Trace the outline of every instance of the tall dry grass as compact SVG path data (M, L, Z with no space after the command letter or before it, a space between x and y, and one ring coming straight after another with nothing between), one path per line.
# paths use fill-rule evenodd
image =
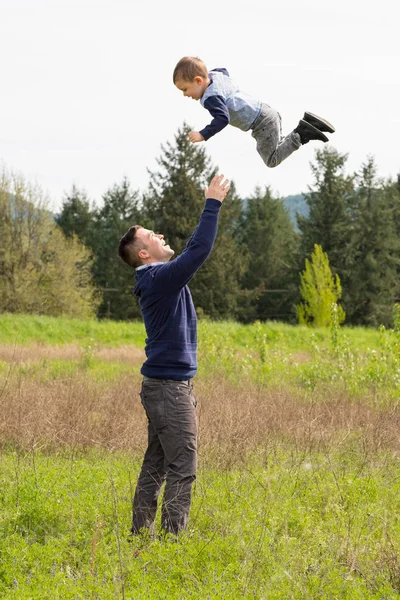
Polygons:
M321 392L294 391L280 387L261 386L247 382L237 386L218 376L211 380L195 379L195 393L198 400L199 438L200 451L226 463L242 460L252 451L268 448L272 444L289 442L305 450L323 449L350 436L357 436L364 446L374 451L388 449L400 453L400 410L397 404L388 408L383 402L375 407L371 402L356 401L331 388ZM27 449L55 450L67 447L81 449L96 447L112 451L142 452L146 445L146 418L139 399L141 379L137 372L120 377L117 382L98 382L83 372L69 378L43 381L37 378L22 377L12 372L0 382L0 438L2 446L11 444Z
M51 346L47 344L39 343L32 343L28 345L18 345L4 344L0 345L0 360L15 366L16 365L34 363L41 360L79 360L87 350L87 346L80 346L76 344L68 344L60 346ZM107 348L105 347L93 348L92 355L95 358L107 361L116 361L131 364L138 364L145 359L145 354L143 350L132 346L121 346L114 348Z

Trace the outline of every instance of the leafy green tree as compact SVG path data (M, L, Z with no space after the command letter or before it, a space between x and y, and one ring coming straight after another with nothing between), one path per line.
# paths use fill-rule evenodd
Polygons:
M300 324L305 324L317 327L327 327L331 325L332 311L332 304L337 304L342 292L339 276L332 274L327 253L325 253L320 245L315 244L313 252L311 256L311 263L307 258L305 261L305 269L300 276L300 291L303 301L296 307L298 319ZM342 308L338 306L337 316L339 324L345 320L345 314Z
M378 180L376 176L377 169L373 158L369 158L357 175L357 186L353 200L354 225L352 239L352 250L349 254L353 257L351 275L346 286L346 311L352 323L375 326L392 324L392 305L400 294L399 274L400 268L400 245L396 217L398 218L399 210L390 184Z
M244 288L255 292L250 298L243 316L243 320L250 321L272 319L288 320L294 314L293 307L295 298L297 294L296 286L299 236L295 232L289 215L282 201L278 198L274 198L268 186L263 192L260 188L256 188L254 194L248 201L242 219L240 230L243 245L248 249L249 257L249 264L242 281Z
M0 238L2 242L0 249L0 309L9 312L23 312L56 316L65 315L84 318L94 316L100 298L93 284L91 272L91 261L89 251L74 237L67 239L56 224L52 215L46 208L46 202L40 188L31 186L24 181L22 177L3 171L0 175Z
M204 189L216 172L203 147L191 143L188 138L190 127L185 123L175 136L174 144L169 142L162 148L162 154L158 160L159 170L151 173L149 189L143 200L144 220L148 227L163 234L177 255L181 253L196 226L205 202ZM236 232L242 208L242 204L233 184L220 213L218 237L212 253L190 284L194 303L199 312L214 318L234 318L238 313L240 291L240 282L246 263L246 258L236 239Z

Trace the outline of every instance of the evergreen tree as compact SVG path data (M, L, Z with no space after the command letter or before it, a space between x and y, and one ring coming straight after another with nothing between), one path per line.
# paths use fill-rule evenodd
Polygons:
M299 227L302 234L301 245L301 262L310 254L315 244L323 245L325 251L329 256L331 265L334 272L338 272L343 282L347 282L348 270L348 263L352 261L348 254L353 225L351 211L351 202L354 191L354 177L345 175L344 171L347 155L339 154L335 149L328 147L316 152L316 162L311 167L315 182L314 187L309 189L306 199L309 206L309 214L307 218L297 215Z
M229 193L220 212L218 235L212 252L205 264L196 275L191 286L195 306L202 309L204 313L215 319L237 319L241 317L243 300L248 296L248 292L241 289L241 281L248 264L248 254L246 248L239 242L237 230L242 210L242 202L236 192L234 183L232 183Z
M377 170L373 158L369 158L357 175L357 188L353 199L354 230L352 238L352 275L347 283L346 308L352 323L375 326L392 324L392 307L400 293L399 277L400 263L400 246L396 218L399 214L399 208L394 199L394 187L377 180L376 175Z
M148 193L144 197L144 214L146 225L155 231L162 233L177 255L181 253L197 224L205 202L204 191L216 171L206 154L205 149L190 142L188 138L189 128L185 123L175 136L174 144L168 143L162 147L162 156L157 160L160 170L150 173L150 184ZM237 315L240 293L240 282L245 266L245 258L236 240L236 230L242 207L240 198L236 194L233 183L229 194L220 212L218 236L211 255L196 275L190 284L194 303L199 313L208 315L214 318L233 318Z
M204 148L191 143L188 137L188 133L191 129L185 123L175 136L174 143L169 142L161 146L162 154L157 160L159 168L156 172L150 172L149 192L144 195L144 215L149 225L155 231L163 233L171 247L178 254L183 250L191 233L195 227L204 204L204 189L216 171L212 166Z
M297 293L295 279L297 273L298 247L299 239L295 231L289 215L281 200L272 196L271 190L268 186L263 193L260 188L256 188L254 194L248 201L244 212L240 230L243 244L249 251L249 265L242 281L244 288L255 292L247 306L243 319L247 321L273 319L287 320L293 315L293 304Z
M86 245L90 246L94 220L95 210L90 205L89 201L85 192L80 190L73 184L71 191L63 199L61 213L56 217L56 221L63 231L66 236L70 237L74 234Z
M400 240L400 172L395 181L389 180L381 183L381 187L382 193L385 195L387 203L390 208L392 212L393 219L394 229L396 235Z
M91 247L95 256L94 269L94 275L96 283L103 292L103 301L99 309L99 316L120 320L136 318L140 317L140 312L137 301L132 294L134 283L134 271L122 262L118 256L118 243L123 234L134 224L141 224L140 198L137 192L132 191L128 179L124 178L120 185L116 184L103 195L103 206L95 212L94 225Z
M325 253L320 245L315 244L313 252L311 256L311 261L305 259L305 269L301 275L300 292L303 300L296 308L298 319L300 324L306 324L318 327L326 327L331 324L332 312L332 305L337 303L341 296L341 289L340 280L338 275L333 276L329 264L328 255ZM337 314L339 323L344 322L345 314L342 307L338 306Z

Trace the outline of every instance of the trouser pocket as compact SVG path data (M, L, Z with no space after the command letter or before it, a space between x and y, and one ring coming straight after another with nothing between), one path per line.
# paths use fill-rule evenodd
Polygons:
M157 433L168 426L167 401L166 399L164 386L162 381L158 382L149 382L145 380L142 385L142 388L140 394L141 401L149 421Z

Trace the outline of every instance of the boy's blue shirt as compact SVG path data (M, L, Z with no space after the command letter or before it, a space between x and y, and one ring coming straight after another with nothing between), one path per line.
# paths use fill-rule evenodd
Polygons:
M255 99L240 90L230 77L228 71L224 68L218 68L209 72L210 83L199 102L208 110L213 118L212 122L200 131L206 141L229 124L245 131L249 130L259 115L261 110L261 101Z
M192 378L197 373L197 318L190 291L187 284L209 255L212 249L217 233L219 211L222 203L214 199L207 199L198 224L181 255L172 261L164 263L155 263L139 267L136 271L136 283L133 292L139 299L147 336L145 350L147 359L140 370L144 376L159 379L170 379L180 381Z

